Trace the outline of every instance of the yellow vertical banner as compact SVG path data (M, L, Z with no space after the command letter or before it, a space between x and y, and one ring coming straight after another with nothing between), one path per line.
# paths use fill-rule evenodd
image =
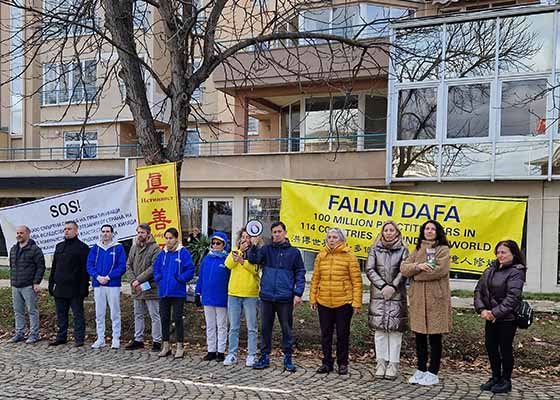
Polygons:
M161 246L165 245L164 231L172 227L177 229L179 233L179 239L181 239L179 198L178 193L176 170L176 163L167 163L142 167L136 169L136 185L138 220L139 223L146 223L150 225L154 237L157 243Z

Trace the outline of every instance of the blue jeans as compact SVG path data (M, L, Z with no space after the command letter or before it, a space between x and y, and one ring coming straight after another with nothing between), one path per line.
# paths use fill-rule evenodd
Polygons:
M33 286L28 286L20 288L12 287L12 295L13 307L15 315L15 332L16 336L24 337L26 324L25 317L25 308L28 312L30 321L30 337L39 338L39 312L37 306L37 295L33 289Z
M258 298L249 298L233 296L228 296L228 316L230 325L229 336L229 354L236 355L238 349L241 312L244 311L246 321L248 341L248 356L255 356L257 348L257 306Z

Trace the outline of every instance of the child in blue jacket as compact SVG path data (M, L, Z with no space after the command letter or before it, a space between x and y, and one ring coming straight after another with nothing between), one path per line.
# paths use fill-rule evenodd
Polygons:
M93 343L92 348L97 349L101 348L105 346L105 319L107 304L109 305L112 327L112 348L117 350L120 346L121 325L120 300L121 277L126 272L126 254L123 246L114 240L113 235L114 231L112 225L104 224L101 229L101 239L99 243L92 246L87 259L87 270L92 279L92 284L94 291L94 296L96 316L96 320L97 340Z
M208 353L203 359L207 361L214 360L221 362L225 359L225 351L227 336L227 313L228 287L230 275L230 270L226 267L224 263L228 253L228 240L226 234L222 232L216 232L211 237L211 248L209 254L204 257L200 266L199 274L196 289L196 294L200 296L205 315Z
M194 276L194 265L189 251L180 244L178 239L179 235L177 229L173 228L168 228L164 234L166 245L161 253L160 252L154 263L153 270L154 279L158 286L158 293L160 300L160 314L162 329L162 336L163 342L162 349L158 356L165 357L171 354L170 343L170 325L171 309L173 309L173 319L175 323L177 346L174 358L182 358L184 355L184 337L183 314L184 305L186 297L186 285Z

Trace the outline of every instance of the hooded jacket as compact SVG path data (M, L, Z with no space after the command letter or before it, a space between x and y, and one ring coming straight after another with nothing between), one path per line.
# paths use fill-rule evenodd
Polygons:
M88 295L89 283L89 276L86 267L86 261L88 256L89 248L86 244L79 240L77 236L71 239L66 239L56 245L52 263L51 272L49 278L49 292L53 297L66 298L85 297Z
M474 296L474 304L475 310L479 313L483 310L490 310L495 317L497 321L514 321L517 317L517 312L520 306L524 283L525 282L526 266L519 264L506 264L501 267L495 260L484 272L479 281L475 289Z
M211 251L203 259L201 263L195 292L201 296L201 301L204 306L223 307L227 307L228 291L228 287L231 271L226 267L225 262L228 252L229 244L226 234L221 232L216 232L211 236L220 238L225 244L224 251L219 253Z
M333 308L337 308L347 304L351 304L353 308L360 308L362 303L362 281L361 274L357 258L353 255L350 247L345 244L341 244L333 249L326 247L319 253L315 261L310 292L310 303L314 304L318 303L324 307Z
M19 248L19 243L17 243L11 248L9 256L10 276L11 286L17 288L21 288L41 283L45 270L45 259L42 251L32 239L29 239L27 244L23 248Z
M137 242L131 247L127 261L127 275L131 284L135 280L139 281L140 283L149 282L151 288L147 291L143 291L138 295L135 290L132 290L133 298L140 300L153 300L158 299L158 292L157 285L153 276L153 266L155 261L161 250L154 238L151 234L144 245L145 246L139 246Z
M158 286L158 294L159 298L165 298L169 297L186 299L186 285L194 276L194 266L190 252L179 243L177 250L172 252L164 248L157 257L153 266L153 271L154 279Z
M260 270L259 266L251 263L247 260L244 260L242 264L240 264L234 261L232 253L230 252L225 261L226 267L231 270L231 273L228 288L228 295L231 296L246 298L257 298L259 295L259 290ZM232 250L240 252L239 248L236 247Z
M117 287L121 287L121 279L126 270L126 256L124 248L121 244L113 240L109 245L105 245L101 242L92 246L87 259L87 270L92 279L92 286L95 288L100 286ZM97 279L99 277L108 277L109 281L106 285L101 285Z
M400 271L401 262L407 258L409 254L408 250L401 240L394 244L391 248L386 248L379 239L370 249L366 267L367 276L371 283L370 289L369 320L369 326L374 330L402 332L406 330L407 324L407 297L405 285L406 280L403 276ZM383 297L382 290L387 285L391 286L395 289L395 293L388 301Z
M272 302L289 302L293 301L294 296L302 297L305 287L305 267L299 250L291 246L290 242L287 240L282 243L272 243L261 247L251 246L247 253L247 258L251 263L261 265L262 269L260 296L261 300Z

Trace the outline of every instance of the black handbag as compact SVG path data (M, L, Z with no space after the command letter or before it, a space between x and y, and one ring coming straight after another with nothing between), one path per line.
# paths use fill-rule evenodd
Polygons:
M531 305L526 301L522 299L520 307L517 313L517 326L521 329L528 329L532 325L534 317L534 311Z

